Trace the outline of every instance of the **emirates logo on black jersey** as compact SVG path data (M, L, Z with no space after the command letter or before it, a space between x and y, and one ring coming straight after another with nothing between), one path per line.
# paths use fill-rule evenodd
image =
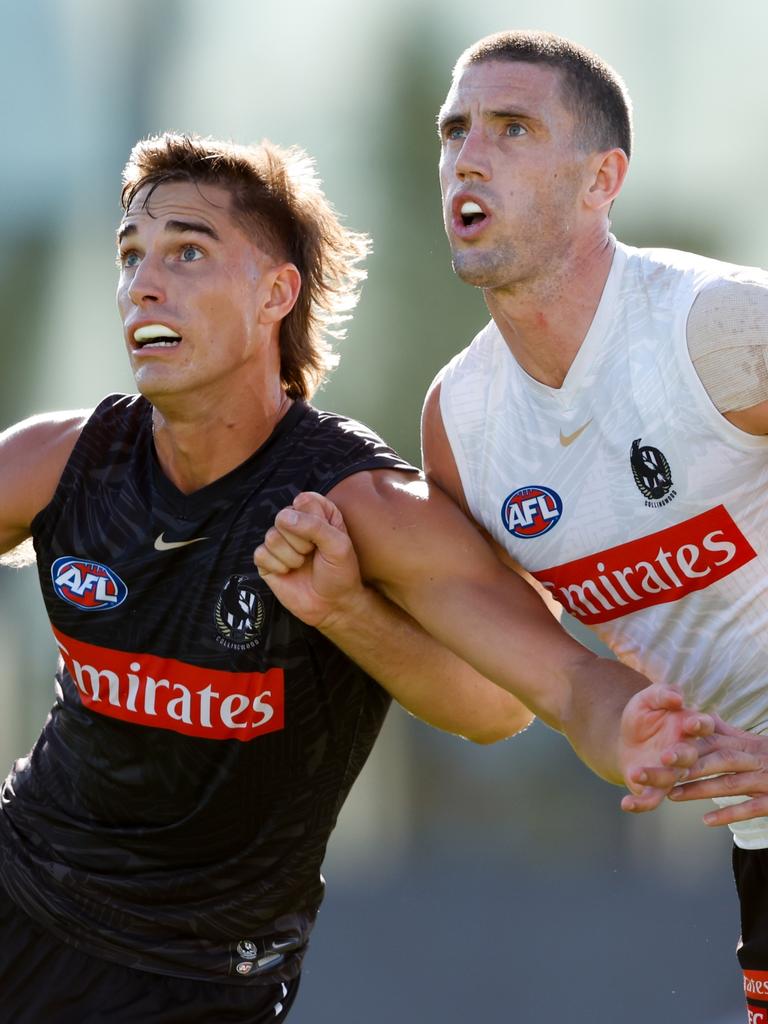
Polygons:
M232 575L227 581L217 601L214 616L218 642L230 649L243 650L256 646L260 641L266 617L265 606L256 586L247 577L240 575Z
M678 493L673 488L672 474L668 460L658 448L648 445L640 446L641 437L633 441L630 454L630 460L634 480L639 490L646 500L645 504L649 507L658 507L670 503Z

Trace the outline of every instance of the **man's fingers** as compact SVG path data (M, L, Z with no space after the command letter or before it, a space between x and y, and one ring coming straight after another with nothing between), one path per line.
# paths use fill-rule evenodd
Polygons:
M699 757L695 764L691 764L690 779L702 779L708 776L721 776L725 773L734 773L734 780L741 778L747 772L758 772L765 769L765 760L751 753L740 749L720 749L703 756L699 753ZM768 787L768 777L763 784Z
M630 774L627 779L628 786L636 796L646 787L667 791L672 787L686 779L689 773L687 769L682 767L666 767L657 765L637 769Z
M326 520L333 527L346 532L344 521L336 505L329 499L323 495L316 492L302 492L293 500L292 507L297 511L315 515Z
M717 732L703 737L697 738L696 743L700 758L714 754L716 754L725 749L737 751L743 751L746 745L743 737L727 735Z
M267 531L262 545L269 553L272 559L281 564L286 571L300 568L304 562L306 554L312 550L314 545L303 538L285 534L275 526Z
M272 555L268 548L264 545L260 545L254 553L254 564L262 577L266 577L271 574L275 574L282 575L290 571L290 567L286 566L284 562Z
M677 690L669 686L662 684L657 684L647 687L643 692L647 707L653 710L677 710L683 707L683 698L681 693Z
M625 795L622 800L620 805L622 810L628 813L642 813L653 810L661 803L665 794L665 792L652 787L647 787L639 792Z
M765 794L768 789L768 781L762 772L746 772L722 775L711 778L685 782L671 790L668 797L675 802L682 802L699 799L710 799L715 797L754 796Z
M646 695L647 707L652 710L665 711L684 710L684 699L682 693L675 688L662 684L658 684L647 688ZM682 732L692 737L705 737L710 735L715 731L717 724L714 716L696 711L684 711L684 716L682 722Z
M724 736L739 737L743 738L749 735L742 730L732 726L725 722L721 717L713 713L712 717L715 722L715 732Z
M702 819L705 824L713 827L726 825L741 821L768 815L768 796L761 796L709 812Z
M679 742L661 755L661 763L667 767L673 767L679 769L689 769L698 763L699 755L699 751L694 742Z
M351 542L346 532L331 524L324 516L300 511L292 507L279 512L275 520L275 528L283 538L290 538L291 546L296 550L299 545L309 545L308 550L315 546L325 559L333 563L339 563L347 557L351 546Z
M692 712L684 717L682 725L683 731L687 736L704 738L713 734L716 727L715 719L712 715L696 712Z

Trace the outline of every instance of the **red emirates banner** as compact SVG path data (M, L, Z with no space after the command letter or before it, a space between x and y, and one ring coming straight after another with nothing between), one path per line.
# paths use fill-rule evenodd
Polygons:
M631 541L564 564L532 573L563 606L566 610L588 625L603 623L653 605L676 601L692 592L709 587L756 557L756 553L722 504L686 521Z
M245 741L284 728L284 671L273 667L264 672L237 673L205 668L151 654L119 651L84 643L54 629L54 633L62 658L77 688L82 703L93 712L139 725L165 729L195 737Z

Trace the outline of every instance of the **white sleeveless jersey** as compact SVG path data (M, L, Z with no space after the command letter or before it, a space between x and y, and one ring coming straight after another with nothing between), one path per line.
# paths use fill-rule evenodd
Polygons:
M444 370L441 387L441 412L472 516L577 619L594 630L621 660L655 681L680 685L689 704L717 712L735 726L768 732L768 439L745 434L725 420L710 401L692 365L686 343L686 321L695 296L709 282L745 274L745 269L681 252L633 249L617 243L611 270L591 327L560 390L540 384L521 369L492 321Z

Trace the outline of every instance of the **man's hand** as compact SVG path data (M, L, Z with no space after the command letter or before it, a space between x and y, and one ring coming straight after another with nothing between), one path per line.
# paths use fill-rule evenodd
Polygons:
M675 784L688 777L699 756L698 738L710 736L716 726L712 716L693 711L684 707L682 695L675 689L659 684L652 684L634 695L628 702L622 715L619 754L625 780L631 794L624 797L621 803L622 810L635 813L651 810L658 806Z
M321 629L340 611L351 613L363 590L357 559L342 517L335 505L322 495L306 491L296 497L291 507L282 510L254 554L254 562L260 574L282 605L308 625Z
M702 819L708 826L720 826L768 815L768 736L752 734L730 726L714 715L715 733L695 742L700 756L689 772L685 784L676 786L668 795L675 802L716 798L747 798L708 813Z

